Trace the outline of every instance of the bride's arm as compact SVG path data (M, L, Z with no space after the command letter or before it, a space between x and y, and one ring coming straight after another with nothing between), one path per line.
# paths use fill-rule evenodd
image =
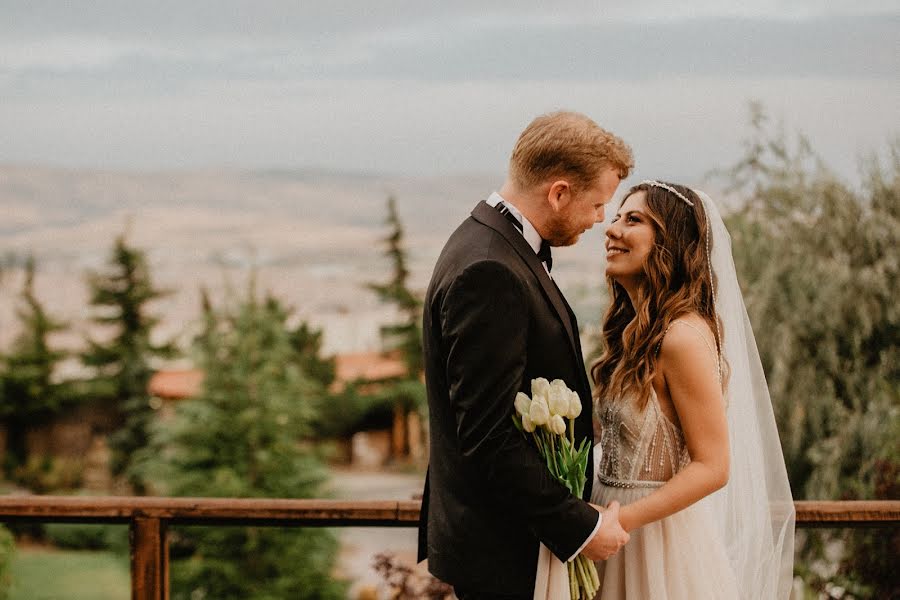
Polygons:
M663 377L678 416L685 438L691 462L655 492L631 504L621 507L620 522L627 532L643 525L669 516L721 488L727 483L729 470L729 450L728 433L724 402L718 381L716 357L698 332L689 327L674 327L666 334L660 351L658 368ZM704 327L710 338L714 339L708 327Z

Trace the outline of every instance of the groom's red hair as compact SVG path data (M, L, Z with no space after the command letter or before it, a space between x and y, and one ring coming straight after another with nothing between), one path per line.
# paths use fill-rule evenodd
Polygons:
M553 178L566 178L573 185L585 190L594 185L604 169L611 167L616 170L622 179L627 177L634 164L631 148L619 137L603 129L587 116L572 111L560 111L539 116L532 121L520 135L511 155L509 172L511 180L521 189L531 189Z

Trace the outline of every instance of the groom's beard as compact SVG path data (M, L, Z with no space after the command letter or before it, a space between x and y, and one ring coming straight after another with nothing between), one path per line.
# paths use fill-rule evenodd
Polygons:
M581 235L586 229L581 227L571 216L564 216L560 215L553 218L548 224L546 241L553 247L560 247L573 245L579 240Z

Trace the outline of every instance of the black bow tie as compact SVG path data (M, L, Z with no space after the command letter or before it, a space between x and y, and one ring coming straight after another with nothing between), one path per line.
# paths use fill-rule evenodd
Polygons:
M523 225L512 213L508 207L502 202L498 202L494 207L509 221L513 224L520 233L523 233ZM537 255L539 259L546 264L548 272L552 270L552 259L551 246L547 241L542 239L541 245Z
M537 255L540 260L545 263L549 273L552 269L552 262L553 262L550 243L542 239L541 245Z

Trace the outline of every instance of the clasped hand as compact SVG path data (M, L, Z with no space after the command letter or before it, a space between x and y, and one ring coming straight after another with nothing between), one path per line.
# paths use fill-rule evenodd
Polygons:
M592 561L606 560L617 553L630 539L630 535L622 527L619 520L619 512L620 506L617 501L613 501L607 508L592 504L602 515L601 525L594 536L582 550L583 554Z

